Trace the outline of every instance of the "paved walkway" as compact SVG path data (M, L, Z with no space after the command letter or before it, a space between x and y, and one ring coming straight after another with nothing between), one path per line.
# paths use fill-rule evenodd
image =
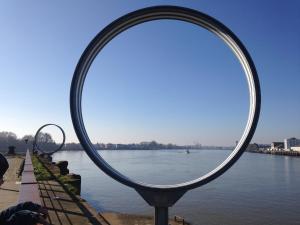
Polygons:
M74 196L65 191L64 188L56 181L53 180L49 181L39 181L38 183L41 194L42 204L47 208L49 212L49 216L48 220L50 224L57 225L153 225L153 218L149 216L135 215L124 214L118 213L97 213L95 209L93 208L85 201L78 196ZM168 223L171 225L180 225L183 223L178 223L173 220Z
M19 195L20 179L17 174L20 167L24 159L23 157L15 156L6 156L7 159L9 163L9 168L4 177L4 183L0 188L0 200L1 198L0 205L0 211L7 208L8 207L17 203Z
M49 219L48 219L51 224L58 225L109 225L104 219L99 216L95 210L91 207L83 200L74 196L69 195L57 181L39 181L39 188L41 192L42 204L48 209L49 213Z

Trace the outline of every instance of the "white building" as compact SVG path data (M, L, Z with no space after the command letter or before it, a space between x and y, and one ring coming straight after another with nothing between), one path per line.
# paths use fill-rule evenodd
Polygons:
M293 151L297 151L300 152L300 147L291 147L292 152Z
M300 145L300 139L294 138L287 138L289 139L284 139L284 149L290 150L292 147L299 147Z

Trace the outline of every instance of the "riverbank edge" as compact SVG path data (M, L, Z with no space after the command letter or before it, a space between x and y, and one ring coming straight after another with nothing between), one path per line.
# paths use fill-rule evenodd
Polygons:
M294 151L287 151L273 150L269 151L271 150L259 150L255 151L245 151L251 153L268 154L282 156L299 157L300 157L300 152Z

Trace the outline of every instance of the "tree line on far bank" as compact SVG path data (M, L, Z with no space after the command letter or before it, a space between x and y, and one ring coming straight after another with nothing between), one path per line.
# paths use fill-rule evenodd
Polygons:
M0 151L3 152L7 152L9 148L13 147L15 150L15 152L24 152L28 149L33 149L34 141L34 136L32 135L25 135L19 139L15 133L6 131L2 131L1 133L0 131ZM51 151L51 149L55 149L58 146L54 141L51 135L47 133L40 132L38 137L38 141L43 148L47 151Z
M94 144L94 147L99 150L149 150L172 149L217 149L221 150L226 149L232 149L232 147L210 146L201 146L201 144L189 145L177 145L169 143L170 144L162 144L155 141L151 141L149 142L144 142L128 144L98 143ZM2 131L0 134L0 152L7 152L10 146L14 146L16 152L24 152L28 149L33 149L34 140L34 136L29 134L22 137L18 138L16 134L12 132ZM52 151L58 148L61 143L55 143L51 135L47 133L40 132L38 138L38 144L43 151ZM80 143L66 143L62 150L84 150Z

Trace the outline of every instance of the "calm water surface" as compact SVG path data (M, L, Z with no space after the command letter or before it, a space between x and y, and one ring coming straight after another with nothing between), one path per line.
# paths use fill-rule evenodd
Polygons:
M249 153L245 153L242 157L231 169L218 179L204 186L186 193L175 205L170 211L170 216L179 215L184 217L195 225L207 224L214 225L233 225L237 224L244 225L300 225L300 158ZM184 150L131 151L99 151L100 155L123 174L140 181L157 184L171 184L185 181L199 177L214 168L229 155L231 151L219 150L191 150L189 155ZM110 178L97 168L83 151L65 151L54 154L54 161L63 160L69 160L69 168L71 172L81 174L82 178L82 197L88 201L99 211L113 211L140 214L152 214L153 211L135 191L122 185Z

